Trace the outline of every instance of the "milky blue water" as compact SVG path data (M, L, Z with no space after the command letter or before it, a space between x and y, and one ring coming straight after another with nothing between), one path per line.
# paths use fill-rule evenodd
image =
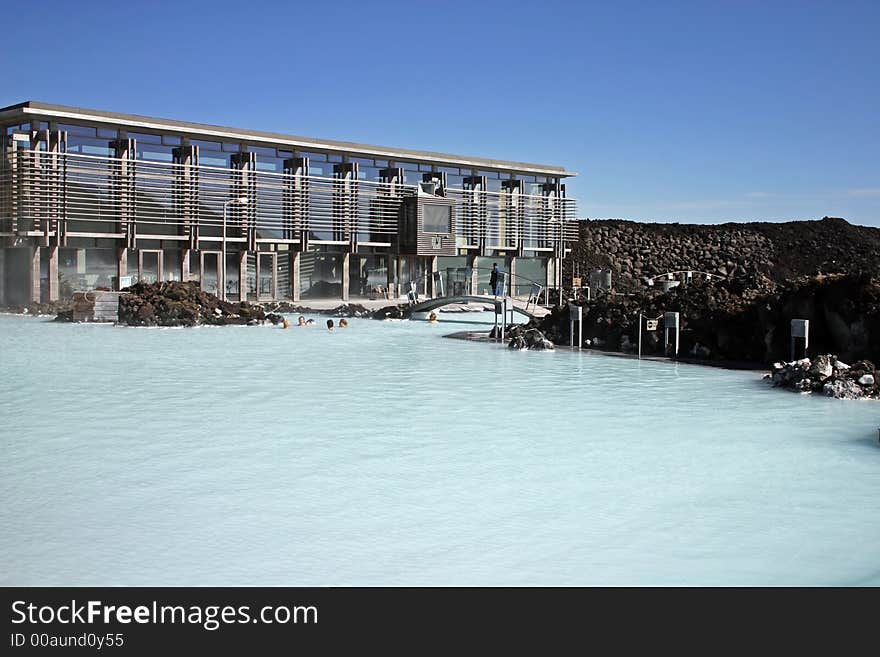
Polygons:
M250 327L151 329L57 324L34 318L0 316L0 527L0 585L732 584L880 584L880 404L811 398L767 388L759 374L564 352L512 352L496 346L441 338L460 324L351 320L349 329Z

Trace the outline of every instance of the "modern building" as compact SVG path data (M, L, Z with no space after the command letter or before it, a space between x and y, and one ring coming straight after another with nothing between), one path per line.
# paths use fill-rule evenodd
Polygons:
M576 174L559 167L315 139L31 102L0 108L0 305L62 299L81 289L118 289L138 280L196 280L203 288L231 300L398 297L414 288L422 295L485 293L493 261L507 273L511 293L526 296L534 283L547 288L559 285L567 241L576 238L575 202L565 196L565 179Z

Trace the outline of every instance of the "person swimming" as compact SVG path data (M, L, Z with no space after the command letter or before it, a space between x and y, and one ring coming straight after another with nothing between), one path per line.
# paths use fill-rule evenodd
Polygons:
M348 325L347 319L343 318L339 321L339 328L346 328Z
M306 326L307 324L306 320L304 316L299 316L298 319L298 326Z
M286 318L285 318L282 323L282 327L283 329L287 329L290 327L290 323L288 319Z
M326 323L328 331L333 331L334 329L334 322L332 319L328 319Z
M430 314L428 319L430 323L436 323L438 322L438 318L435 312L432 311Z

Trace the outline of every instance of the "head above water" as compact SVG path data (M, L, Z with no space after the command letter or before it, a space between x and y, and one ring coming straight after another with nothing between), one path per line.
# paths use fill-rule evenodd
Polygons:
M298 319L298 325L300 325L301 326L306 324L306 321L304 316L299 316Z
M348 326L348 324L347 319L343 318L339 320L339 326L340 328L344 328Z
M334 322L332 319L328 319L326 323L328 330L334 330Z

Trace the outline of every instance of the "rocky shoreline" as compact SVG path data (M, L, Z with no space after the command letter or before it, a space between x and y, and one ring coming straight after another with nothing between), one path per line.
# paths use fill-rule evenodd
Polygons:
M222 301L213 294L202 291L197 282L158 282L152 284L138 283L125 290L119 297L118 324L131 326L189 327L203 325L257 325L265 323L280 324L283 320L283 314L318 314L336 317L403 318L405 314L405 306L388 306L375 311L358 304L342 304L330 309L316 309L289 302L273 302L258 304L246 301L234 302ZM9 309L17 314L55 315L56 321L73 322L72 304L68 301L52 304L35 304L26 308Z
M764 376L775 386L802 393L819 393L827 396L841 399L878 398L880 394L876 369L871 361L863 360L850 365L839 360L835 355L824 354L819 356L784 363L780 362L774 363L772 372Z

